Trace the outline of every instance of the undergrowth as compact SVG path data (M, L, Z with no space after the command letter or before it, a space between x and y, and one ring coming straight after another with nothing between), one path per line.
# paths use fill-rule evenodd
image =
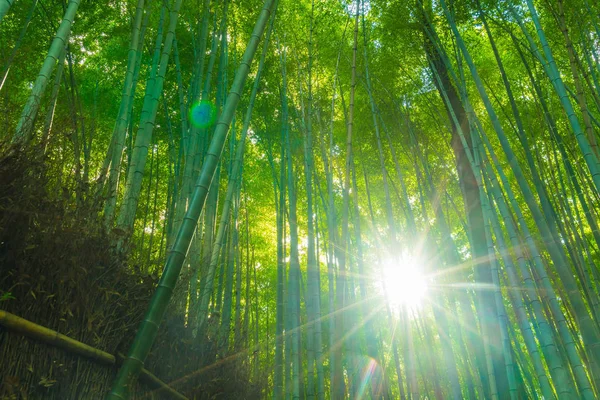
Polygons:
M116 251L109 236L102 227L97 209L76 203L70 190L60 187L49 178L44 161L30 152L12 150L0 156L0 308L112 354L126 353L157 283L156 276L142 274L127 267L127 258ZM101 399L109 388L117 369L99 365L72 354L6 331L0 327L0 399ZM261 385L251 384L245 355L218 360L214 354L206 354L206 341L199 340L183 323L183 311L172 304L146 364L147 369L191 399L251 399L260 397ZM143 384L137 383L132 392L132 398L168 398ZM254 381L265 382L265 377Z

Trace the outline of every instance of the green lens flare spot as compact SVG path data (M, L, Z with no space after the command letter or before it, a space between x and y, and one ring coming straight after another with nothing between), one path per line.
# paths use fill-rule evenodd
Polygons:
M193 125L198 128L204 128L208 127L214 123L216 115L216 110L214 106L211 102L207 101L201 101L194 104L191 108L189 112L189 119L192 124Z

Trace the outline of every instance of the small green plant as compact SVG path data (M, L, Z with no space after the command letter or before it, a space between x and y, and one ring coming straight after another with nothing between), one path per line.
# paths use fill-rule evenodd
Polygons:
M0 302L5 301L11 300L12 299L16 299L12 294L11 292L1 292L0 297Z

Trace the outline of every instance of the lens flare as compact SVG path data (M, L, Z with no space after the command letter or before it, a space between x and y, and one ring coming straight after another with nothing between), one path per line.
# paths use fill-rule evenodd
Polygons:
M189 112L189 119L192 124L193 125L198 128L206 128L213 124L215 120L216 115L216 111L214 106L211 102L207 101L201 101L194 104L191 108Z
M367 393L367 387L370 385L375 385L377 388L376 374L378 366L377 362L373 358L369 358L367 362L363 366L360 375L360 382L357 393L356 399L360 400L369 397Z

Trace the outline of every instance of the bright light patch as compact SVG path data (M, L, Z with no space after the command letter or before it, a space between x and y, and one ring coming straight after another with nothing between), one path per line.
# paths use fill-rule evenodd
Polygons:
M393 308L399 309L405 306L414 309L419 307L422 303L426 296L428 287L426 278L424 275L424 264L417 258L408 256L386 259L383 265L384 282L388 300Z

